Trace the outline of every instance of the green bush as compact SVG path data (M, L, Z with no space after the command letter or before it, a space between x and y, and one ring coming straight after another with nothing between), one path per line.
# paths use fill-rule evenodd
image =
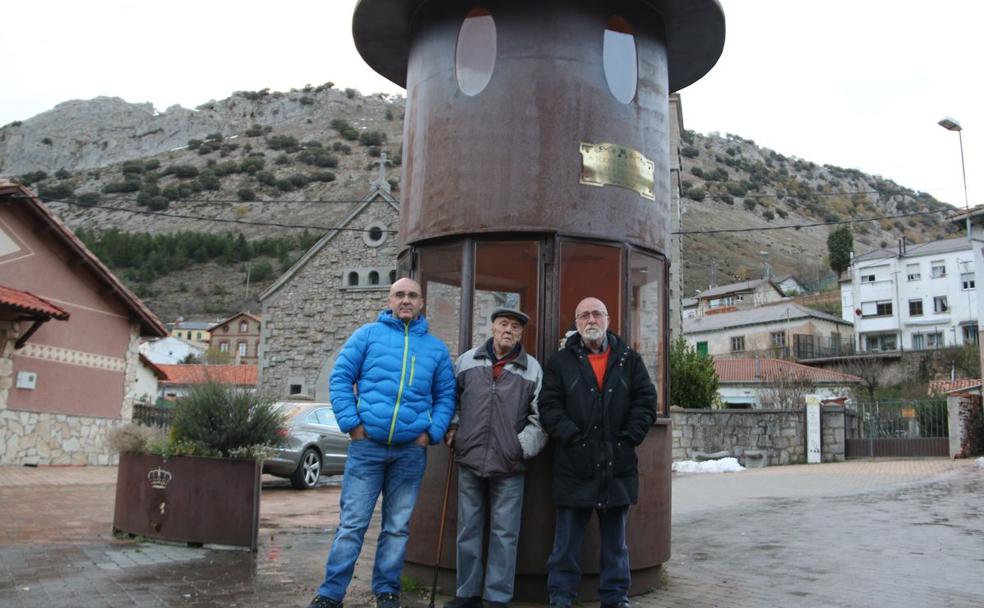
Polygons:
M383 145L386 141L386 134L379 131L364 131L359 136L359 143L365 146L378 146Z
M145 170L145 164L140 160L131 160L123 163L121 170L124 175L137 174L142 174Z
M55 185L41 184L38 189L38 196L44 200L70 200L74 198L74 192L73 188L66 184L59 184Z
M240 201L247 202L256 200L256 195L254 191L250 189L245 188L237 190L237 196Z
M19 176L19 180L22 184L29 185L33 184L40 181L47 179L48 175L45 171L34 171L33 172L29 172Z
M716 396L719 383L712 358L688 346L684 338L680 337L673 342L670 349L670 404L686 408L710 408Z
M336 141L332 145L332 150L337 152L341 152L344 154L351 154L351 147L344 143Z
M146 160L144 166L145 171L155 171L160 168L160 161L156 159Z
M747 198L743 200L743 205L746 210L750 211L754 210L757 204L756 200L751 198Z
M273 173L266 171L260 171L255 174L256 180L260 183L264 185L271 186L275 185L277 180Z
M351 141L355 141L359 139L359 133L356 129L352 128L348 128L340 132L340 133L344 139Z
M352 99L357 93L358 92L354 89L350 88L345 88L344 92L347 98Z
M263 127L257 124L255 124L245 131L245 135L248 137L258 137L263 135L264 131Z
M87 206L91 206L96 205L100 202L101 198L99 194L95 192L85 192L87 193L82 193L77 196L77 203L81 205Z
M291 153L297 152L300 148L299 142L295 137L286 135L276 135L266 139L267 146L272 150L285 151Z
M285 166L291 164L292 160L289 155L285 154L281 154L276 157L274 161L276 165Z
M304 96L300 97L299 102L302 105L313 105L314 103L314 99L308 96Z
M197 177L200 173L199 169L196 166L180 164L171 166L165 170L165 174L173 175L181 179L189 179Z
M278 432L283 424L282 416L273 406L273 400L249 390L212 381L193 388L189 395L179 400L175 406L171 437L176 444L190 446L199 454L226 457L242 454L244 450L276 446L281 440Z
M765 211L762 213L762 217L768 221L772 221L775 217L774 213L771 211Z
M684 192L684 197L698 202L703 200L706 196L706 192L701 188L692 188Z
M681 155L687 158L697 158L699 155L699 149L693 146L688 145L681 148Z
M690 173L695 176L703 178L704 174L703 168L699 167L693 167L690 169Z
M48 137L45 137L41 140L42 144L50 146L54 144L53 143L52 139Z
M265 167L265 159L261 156L252 156L245 159L239 164L239 171L251 174L255 174L260 171Z
M103 193L111 194L112 193L126 193L139 192L142 188L142 183L139 181L131 179L126 179L128 180L110 182L104 185L103 189Z
M309 180L313 182L314 181L326 183L335 181L336 175L332 172L326 171L310 173Z
M268 280L274 276L274 270L271 262L267 260L261 260L252 265L250 270L251 280L259 282Z
M67 179L72 176L71 172L70 172L63 168L61 168L55 172L54 176L58 179Z

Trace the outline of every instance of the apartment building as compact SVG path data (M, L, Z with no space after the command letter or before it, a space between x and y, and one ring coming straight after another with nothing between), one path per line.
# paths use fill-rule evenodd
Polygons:
M979 343L975 266L972 248L966 236L920 244L909 244L902 240L895 249L877 249L855 257L841 286L842 319L853 323L856 346L860 351L877 352L908 350L920 350Z

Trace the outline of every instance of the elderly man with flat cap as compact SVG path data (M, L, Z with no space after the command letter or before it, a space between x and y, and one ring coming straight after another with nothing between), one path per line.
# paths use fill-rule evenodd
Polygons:
M521 520L526 462L540 452L548 440L540 425L537 402L542 380L542 371L538 362L523 349L521 338L530 317L516 308L498 308L491 313L492 337L483 344L462 354L455 363L458 398L456 421L447 437L448 444L453 445L459 466L458 479L457 581L456 596L445 608L480 608L484 597L491 608L505 607L513 596L517 546ZM487 506L490 515L488 561L483 565L483 540Z

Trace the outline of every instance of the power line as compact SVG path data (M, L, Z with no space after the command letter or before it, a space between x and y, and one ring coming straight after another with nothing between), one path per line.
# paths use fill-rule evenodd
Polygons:
M256 226L272 227L296 229L317 230L326 232L333 231L368 232L375 230L386 233L397 234L396 230L377 228L368 229L318 226L244 220L238 219L216 218L201 216L124 208L120 207L108 207L96 205L86 205L75 202L55 200L57 201L44 201L48 203L58 203L76 207L114 212L122 212L140 215L221 223ZM16 198L28 198L21 195L17 195Z
M875 221L879 221L883 219L894 219L908 217L930 215L940 213L947 213L948 210L916 212L903 214L881 216L865 218L855 218L844 220L775 226L744 228L711 230L699 231L676 231L671 234L678 235L716 234L725 233L758 232L791 229L798 229L823 226L828 226Z

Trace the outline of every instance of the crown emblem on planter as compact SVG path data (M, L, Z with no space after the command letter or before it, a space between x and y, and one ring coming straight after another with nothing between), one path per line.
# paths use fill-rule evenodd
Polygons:
M149 472L147 476L151 486L156 489L165 489L172 479L172 473L157 467Z

